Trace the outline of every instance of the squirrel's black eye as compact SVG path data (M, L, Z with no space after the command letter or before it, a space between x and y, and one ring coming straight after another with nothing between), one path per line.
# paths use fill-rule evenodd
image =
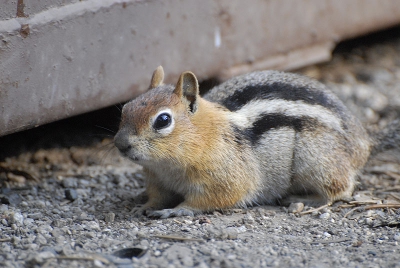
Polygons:
M158 130L170 126L171 122L172 122L171 115L167 113L161 113L156 119L153 126L154 128L154 129Z

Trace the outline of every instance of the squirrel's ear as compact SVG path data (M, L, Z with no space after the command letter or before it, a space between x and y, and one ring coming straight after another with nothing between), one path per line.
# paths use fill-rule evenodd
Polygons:
M195 75L191 72L188 71L181 74L178 81L175 89L174 92L176 94L183 99L183 101L187 103L191 112L194 113L196 112L198 104L199 91L199 87L197 79Z
M153 73L150 84L149 89L157 87L163 84L164 77L164 73L163 68L160 64Z

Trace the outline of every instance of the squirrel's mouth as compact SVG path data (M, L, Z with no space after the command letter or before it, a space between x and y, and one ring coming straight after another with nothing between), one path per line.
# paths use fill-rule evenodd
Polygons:
M144 155L142 155L138 154L131 150L132 151L125 152L127 153L122 153L123 155L124 156L131 160L131 161L136 162L142 162L146 160L146 156Z
M131 149L126 149L128 150L119 150L119 151L122 156L127 158L131 160L132 161L136 161L134 162L140 161L140 158L136 155L133 153L132 153Z
M141 160L136 156L128 156L131 161L134 161L137 162Z

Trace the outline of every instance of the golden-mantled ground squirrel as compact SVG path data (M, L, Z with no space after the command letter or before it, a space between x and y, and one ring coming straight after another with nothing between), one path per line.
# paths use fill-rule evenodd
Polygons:
M143 167L146 174L148 201L134 213L163 218L174 216L189 215L226 208L241 207L257 204L270 204L292 195L302 195L314 202L329 203L351 196L355 186L357 174L366 162L372 150L377 151L400 143L399 122L372 138L338 98L321 83L299 75L275 71L254 72L231 79L212 89L204 98L200 97L197 78L190 72L182 73L176 86L163 84L164 73L160 65L153 74L150 86L150 90L125 105L122 111L122 122L113 142L122 154Z

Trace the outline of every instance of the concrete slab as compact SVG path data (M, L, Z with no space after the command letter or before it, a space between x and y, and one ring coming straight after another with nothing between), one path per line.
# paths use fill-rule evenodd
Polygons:
M289 69L328 59L335 44L344 39L391 26L400 23L400 6L397 0L251 0L247 1L235 0L185 0L143 1L135 0L89 0L81 1L69 0L47 1L32 0L28 2L3 0L7 2L0 10L0 136L128 100L146 90L153 68L163 64L167 77L167 82L174 83L181 71L192 70L201 80L216 76L224 78L253 70L270 68ZM16 6L19 2L19 14Z

